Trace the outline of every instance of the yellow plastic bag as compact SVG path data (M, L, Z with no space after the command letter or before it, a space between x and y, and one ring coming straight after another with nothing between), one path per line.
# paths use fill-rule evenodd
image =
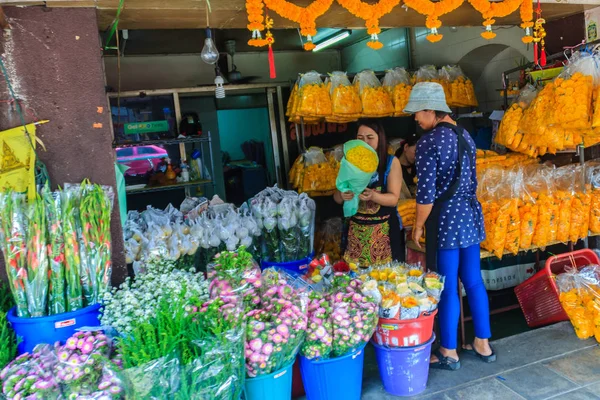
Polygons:
M331 88L330 88L332 107L332 117L327 117L327 121L339 123L356 121L360 117L362 110L362 105L357 90L350 82L345 72L336 71L331 74L330 80L331 84Z
M332 105L331 100L327 86L323 82L319 73L314 70L303 75L300 80L299 87L299 104L297 114L302 117L309 118L317 118L317 119L329 116L332 114Z
M27 193L30 199L34 198L36 193L35 180L35 162L36 158L35 153L36 141L35 136L36 128L34 124L28 124L26 128L30 138L27 137L25 127L19 127L0 132L0 139L2 143L0 149L0 191L4 192L10 189L20 193Z

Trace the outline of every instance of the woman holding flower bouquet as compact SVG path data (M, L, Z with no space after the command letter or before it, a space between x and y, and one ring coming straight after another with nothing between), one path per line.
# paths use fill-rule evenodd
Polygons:
M476 195L477 184L476 169L476 145L466 130L457 126L450 116L451 111L447 105L443 87L437 83L426 82L416 84L412 89L408 103L404 111L415 115L415 120L426 133L419 139L416 152L417 186L417 205L415 225L413 231L413 239L417 246L426 229L426 250L427 266L445 276L445 287L439 305L439 314L441 346L431 357L431 368L454 370L461 368L457 350L457 334L460 308L459 304L458 281L459 275L467 294L474 322L475 339L471 345L463 345L463 351L470 353L486 362L496 361L496 356L488 341L491 336L488 297L481 275L480 262L480 242L485 239L482 209Z
M402 172L400 164L397 158L387 153L387 142L385 132L379 120L366 119L359 122L358 126L357 139L364 142L377 152L378 160L378 165L366 189L358 195L359 200L357 213L347 220L344 260L348 263L353 263L359 266L365 266L385 264L394 260L405 261L405 247L401 220L396 209L402 185ZM333 197L338 204L350 201L354 198L355 194L349 191L343 192L336 190Z

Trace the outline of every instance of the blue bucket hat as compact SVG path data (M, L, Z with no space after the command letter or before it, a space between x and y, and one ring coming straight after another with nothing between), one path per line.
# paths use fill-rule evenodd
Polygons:
M409 100L403 111L409 114L413 114L420 111L428 110L445 112L449 114L452 112L448 106L443 88L439 83L431 82L421 82L414 85L410 94Z

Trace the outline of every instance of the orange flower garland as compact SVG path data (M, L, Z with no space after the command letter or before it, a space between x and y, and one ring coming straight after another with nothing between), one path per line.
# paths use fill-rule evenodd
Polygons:
M509 15L518 9L521 4L522 4L523 0L505 0L501 2L491 2L488 0L468 0L471 5L478 11L480 12L485 19L483 24L487 29L480 35L486 39L491 39L496 36L491 27L495 22L494 17L504 17Z
M248 42L249 46L261 47L267 44L267 41L263 39L261 35L261 31L265 29L264 23L263 12L263 4L262 0L246 0L246 10L247 10L249 25L248 23L247 27L252 33L252 38Z
M525 29L525 35L522 39L523 43L527 44L533 42L532 32L531 28L534 26L533 19L533 0L523 0L523 1L520 7L520 14L522 22L521 28Z
M426 39L433 43L442 40L443 35L439 34L438 31L442 24L438 17L440 17L455 10L463 4L464 0L441 0L434 3L429 0L404 0L405 5L411 8L421 14L427 16L426 23L426 27L432 31L430 33Z
M389 13L400 3L400 0L380 0L375 4L367 4L360 0L336 0L339 4L355 16L366 21L367 33L371 35L371 39L366 45L375 50L379 50L383 47L383 43L379 42L378 35L381 31L379 24L380 18Z
M333 2L333 0L314 0L311 4L306 7L299 7L285 0L264 0L265 5L271 10L275 12L282 17L298 23L300 24L301 32L302 36L307 36L307 41L304 45L304 49L308 51L314 49L315 45L312 41L312 36L316 35L316 19L324 14L329 9Z

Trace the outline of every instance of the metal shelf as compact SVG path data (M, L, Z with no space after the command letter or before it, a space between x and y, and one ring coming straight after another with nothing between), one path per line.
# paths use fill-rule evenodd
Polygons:
M196 180L198 181L183 182L179 182L171 184L160 186L148 186L141 188L136 188L126 187L126 193L129 195L134 194L147 193L161 191L172 190L177 189L181 189L192 186L202 186L208 184L212 184L212 180Z
M210 137L197 137L193 138L174 138L168 139L150 140L131 142L127 142L121 143L113 142L113 148L132 147L140 146L159 145L169 145L201 143L206 142L206 143L210 142Z

